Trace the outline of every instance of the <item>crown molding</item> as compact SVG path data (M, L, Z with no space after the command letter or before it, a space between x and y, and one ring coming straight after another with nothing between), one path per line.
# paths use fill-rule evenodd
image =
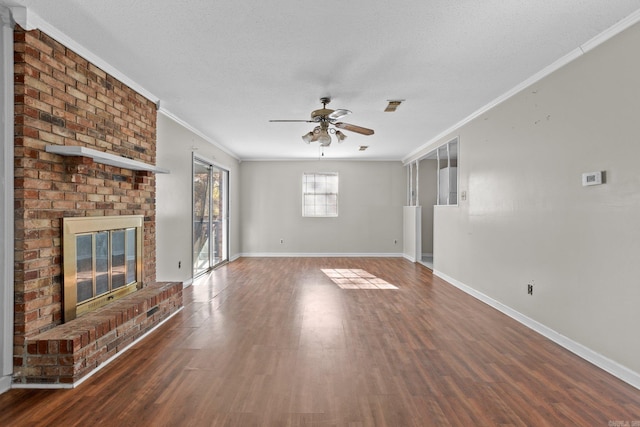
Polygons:
M227 148L218 143L194 127L187 122L163 107L159 106L158 112L163 114L168 118L179 124L188 130L196 135L214 146L230 156L238 161L242 160L234 153Z
M453 133L466 124L532 85L561 68L635 24L640 22L640 9L628 16L552 63L513 88L474 112L470 115L455 124L432 138L427 142L411 152L407 156L402 159L404 165L415 161L420 160L430 152L440 140Z
M85 59L101 69L154 103L158 104L159 98L155 95L114 67L106 61L78 42L73 39L41 17L33 11L24 7L10 7L15 22L27 31L38 29L81 56Z
M139 84L111 65L106 61L78 42L51 24L33 11L25 7L17 7L10 7L13 18L17 24L26 30L30 30L39 29L62 44L126 85L132 89L156 104L159 108L157 110L221 150L235 159L239 160L239 156L217 143L184 120L181 119L174 114L160 106L160 98Z
M7 6L1 5L0 6L0 23L2 23L2 25L7 25L11 27L13 27L14 23L15 23L12 16L11 9L10 10Z

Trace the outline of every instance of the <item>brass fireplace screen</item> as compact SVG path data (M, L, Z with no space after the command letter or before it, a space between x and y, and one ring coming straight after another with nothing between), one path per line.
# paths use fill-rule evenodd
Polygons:
M125 216L63 218L63 251L64 285L63 301L64 305L64 321L66 322L106 304L111 301L133 292L142 286L143 215L128 215Z

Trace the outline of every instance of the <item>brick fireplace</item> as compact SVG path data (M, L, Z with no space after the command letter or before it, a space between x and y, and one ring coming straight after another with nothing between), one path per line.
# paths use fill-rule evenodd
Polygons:
M72 383L110 357L123 345L131 342L181 306L181 287L155 283L155 173L104 164L83 156L65 157L46 150L48 146L80 146L152 165L156 162L156 105L147 99L39 30L27 31L17 27L14 33L15 78L15 284L14 383ZM63 326L63 306L61 234L62 217L120 216L141 215L143 219L142 293L149 286L145 293L115 307L102 307L101 317L92 322L85 316ZM113 339L109 343L96 344L97 340L111 334ZM124 330L122 325L131 320L134 332ZM137 317L141 311L145 319Z

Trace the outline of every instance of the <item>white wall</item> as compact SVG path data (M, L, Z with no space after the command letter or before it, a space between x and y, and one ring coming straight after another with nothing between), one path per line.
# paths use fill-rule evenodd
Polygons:
M424 154L458 134L460 138L460 191L466 190L468 197L457 207L435 208L435 270L493 299L629 370L637 380L640 369L640 193L640 55L640 25L635 25L468 123L425 149ZM606 185L581 187L581 173L606 170ZM534 295L527 295L527 285L534 282Z
M239 164L238 160L218 148L164 114L159 113L157 127L157 166L170 170L171 174L158 174L156 186L156 226L157 252L156 256L157 270L156 276L159 281L179 281L188 282L192 277L192 175L193 152L229 170L229 213L230 242L229 259L237 257L240 251L239 238ZM178 261L181 261L182 267L178 268Z
M244 255L267 255L288 254L292 255L337 254L356 255L361 254L402 256L402 209L406 196L406 171L400 162L322 161L272 162L241 162L241 248ZM339 172L339 216L335 218L314 218L302 217L302 177L304 172Z
M0 144L0 394L10 388L13 363L13 317L14 289L13 284L14 242L14 219L13 210L14 206L13 183L14 179L13 158L13 137L14 133L13 124L14 109L13 72L13 27L9 10L5 6L0 6Z

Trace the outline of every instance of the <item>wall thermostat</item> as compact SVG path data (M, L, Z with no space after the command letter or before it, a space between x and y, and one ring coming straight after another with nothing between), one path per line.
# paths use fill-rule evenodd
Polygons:
M603 172L601 171L596 171L598 172L593 172L583 173L582 176L582 185L585 186L597 185L602 184L602 178Z

